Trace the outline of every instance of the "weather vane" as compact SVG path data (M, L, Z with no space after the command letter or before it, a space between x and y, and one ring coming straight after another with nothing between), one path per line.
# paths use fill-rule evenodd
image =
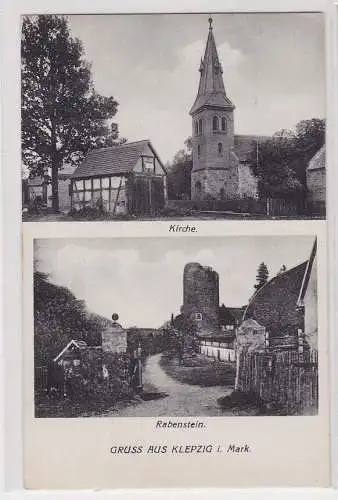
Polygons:
M208 20L209 24L209 29L212 29L212 25L213 21L212 17L210 16Z

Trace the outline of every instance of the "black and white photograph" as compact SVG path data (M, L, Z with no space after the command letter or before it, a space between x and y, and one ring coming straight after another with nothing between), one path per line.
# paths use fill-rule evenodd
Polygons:
M317 243L316 236L229 236L201 238L47 238L34 240L34 380L35 417L59 418L74 417L164 417L317 415L318 409Z
M245 219L325 219L326 206L325 93L325 15L319 12L257 13L120 14L36 15L23 16L21 21L21 87L22 221L182 220Z

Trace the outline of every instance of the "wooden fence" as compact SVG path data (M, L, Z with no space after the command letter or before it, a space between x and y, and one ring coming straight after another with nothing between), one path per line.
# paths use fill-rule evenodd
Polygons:
M289 350L268 348L264 350L251 351L244 349L239 350L237 354L237 366L236 389L245 392L254 393L261 402L271 404L283 414L291 414L312 413L318 411L318 355L317 351L304 350L303 353L293 349Z
M170 209L198 211L203 212L209 211L218 212L232 212L235 214L248 214L272 217L297 217L304 214L304 208L301 200L277 198L235 198L215 200L169 200L166 206Z

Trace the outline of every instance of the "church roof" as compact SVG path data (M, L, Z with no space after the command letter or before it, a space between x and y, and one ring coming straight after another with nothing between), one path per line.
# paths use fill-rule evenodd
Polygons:
M94 176L113 175L123 174L131 172L135 166L137 161L144 152L148 145L163 168L164 168L162 163L148 139L126 143L118 146L96 149L89 151L83 161L75 171L71 177L74 179L79 178L86 178Z
M209 22L209 30L207 42L203 60L201 62L199 70L200 72L200 79L197 97L189 113L193 114L203 106L216 107L220 107L232 110L234 109L234 105L226 95L223 79L223 70L218 55L212 27L212 20L210 17Z
M267 140L269 138L268 136L250 135L234 135L234 151L240 162L246 162L248 158L248 155L257 142L260 144Z

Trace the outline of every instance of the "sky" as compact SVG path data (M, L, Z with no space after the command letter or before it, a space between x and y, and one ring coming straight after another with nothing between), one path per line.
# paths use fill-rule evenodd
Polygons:
M85 301L89 310L109 318L115 312L119 314L121 324L125 327L135 326L142 327L159 327L170 318L171 313L178 314L183 301L183 268L190 261L213 267L219 274L220 288L220 304L235 307L246 305L254 290L257 268L261 262L265 262L268 268L270 277L275 276L284 264L288 269L308 260L313 242L313 236L271 236L267 237L229 236L230 237L186 238L145 238L45 239L35 240L34 255L36 269L48 274L50 282L69 288L77 298Z
M175 153L182 148L186 139L191 133L191 120L189 112L197 93L199 79L198 66L203 55L208 32L208 14L162 14L154 15L69 15L71 33L83 42L86 59L92 63L93 78L96 90L103 95L115 97L120 105L115 118L120 128L120 135L131 141L149 137L163 162L171 161ZM223 74L227 93L235 105L235 133L269 135L283 128L293 128L299 120L325 117L325 57L324 16L319 13L265 13L257 14L214 14L214 34L224 72Z

